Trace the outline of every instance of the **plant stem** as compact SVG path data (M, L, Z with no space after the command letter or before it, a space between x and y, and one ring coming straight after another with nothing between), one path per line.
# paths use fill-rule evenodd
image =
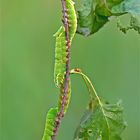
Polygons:
M56 121L55 119L55 124L54 133L52 137L52 140L55 140L55 136L57 135L60 124L62 119L64 115L64 109L67 97L68 90L69 86L70 78L70 48L71 44L70 46L69 31L68 17L67 15L66 2L65 0L61 0L62 5L63 21L65 31L66 47L66 72L64 78L64 83L63 87L64 91L63 96L61 107L58 113L57 114Z
M105 112L103 108L103 105L94 87L92 83L88 77L88 76L85 75L81 70L79 71L75 71L75 69L72 69L70 73L79 74L83 77L84 81L87 81L86 83L87 85L87 82L88 82L94 94L97 99L99 104L104 117L105 118L108 129L108 133L110 133L110 128L109 123L105 114ZM111 138L107 139L110 140L110 139Z

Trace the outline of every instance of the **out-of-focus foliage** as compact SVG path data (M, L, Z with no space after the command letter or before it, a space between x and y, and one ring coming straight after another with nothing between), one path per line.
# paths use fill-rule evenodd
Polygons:
M138 0L115 0L117 1L109 0L107 1L103 0L82 0L81 5L80 3L77 9L78 21L78 25L77 32L85 36L96 33L99 29L103 27L103 25L109 21L109 17L114 16L119 16L123 14L130 13L132 14L130 25L131 27L129 28L132 28L140 33L140 24L138 15L140 10L140 1Z
M121 3L117 5L112 8L112 12L117 13L122 13L127 12L133 14L131 15L135 14L138 15L136 14L140 14L140 0L123 0L123 2L121 2Z
M77 32L85 36L87 36L96 32L102 27L103 27L104 24L110 20L108 18L113 15L117 15L117 13L112 13L111 9L115 6L119 4L123 0L119 0L113 1L114 0L109 1L99 0L82 0L80 5L79 5L77 9L78 19L78 25Z
M126 30L133 29L139 33L140 35L140 0L124 0L121 4L114 7L113 7L112 11L116 13L129 13L131 15L130 20L130 25L126 27L122 27L121 24L118 24L120 29L121 30L125 33L128 31Z
M113 104L103 103L101 107L98 103L98 102L93 101L93 103L94 105L92 109L91 108L85 111L85 113L82 118L80 123L76 131L74 139L77 140L86 140L84 139L91 140L122 140L121 135L121 134L124 129L126 125L126 122L124 121L122 113L123 113L123 110L119 102L117 104Z

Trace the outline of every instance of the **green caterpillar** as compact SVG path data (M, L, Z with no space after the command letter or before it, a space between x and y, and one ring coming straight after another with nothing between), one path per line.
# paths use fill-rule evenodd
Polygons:
M63 92L63 87L60 88L60 94L61 92L58 103L58 107L54 108L52 108L48 111L46 119L46 123L44 133L42 140L51 140L51 138L54 133L55 125L55 121L57 114L58 113L60 109L62 104ZM70 99L71 93L70 95L71 91L70 84L69 85L68 94L64 108L64 114L65 114L68 107L68 106Z
M66 68L66 45L65 36L64 27L60 27L60 28L56 34L55 33L56 38L56 42L55 55L55 62L54 75L55 83L57 87L61 87L60 86L63 82L64 73Z
M66 112L70 101L71 91L71 84L69 83L68 91L66 100L64 108L64 115ZM63 85L61 85L60 90L60 92L58 104L58 110L60 110L62 103L62 98L64 97L63 92L64 94L63 89Z
M55 56L55 61L54 76L54 80L57 87L60 87L63 81L64 75L66 68L66 44L65 31L64 26L61 26L59 30L56 32L54 36L56 37L56 41ZM69 33L70 45L71 43L73 38L75 34L77 26L77 19L74 7L74 4L72 0L66 0L66 10L68 22L69 28Z
M56 37L55 60L54 76L54 80L57 87L59 87L60 91L60 95L58 103L58 107L54 108L52 108L48 111L46 120L46 124L44 134L42 140L51 140L52 135L53 137L55 126L55 122L57 115L61 108L62 104L62 99L64 96L64 86L63 88L64 80L64 76L66 69L66 41L65 30L64 26L59 27L61 28L53 35ZM66 0L66 9L67 17L65 17L68 21L69 31L69 35L70 45L75 34L77 26L77 19L74 7L74 4L72 0ZM64 112L65 114L70 100L71 92L71 84L69 83L68 93L67 96L66 101L64 107Z
M52 131L54 131L55 121L56 115L57 117L58 108L52 108L48 111L46 119L46 124L44 134L42 140L51 140L51 136L52 136L54 132Z

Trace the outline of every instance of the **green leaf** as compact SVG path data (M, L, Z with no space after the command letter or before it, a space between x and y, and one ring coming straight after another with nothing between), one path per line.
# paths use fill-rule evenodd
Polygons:
M124 1L120 3L120 4L115 6L112 8L112 12L117 13L125 13L123 12L131 13L133 15L140 14L140 0L124 0Z
M112 12L117 13L129 13L131 15L130 19L130 23L128 27L122 27L121 25L119 26L120 30L122 30L125 34L126 32L126 31L130 29L134 29L136 31L140 34L140 0L124 0L123 2L116 6L112 8Z
M78 17L78 22L77 33L81 34L85 36L88 36L97 32L103 25L109 21L109 17L115 15L122 15L119 13L113 13L111 10L113 7L121 3L124 0L81 0L79 5L76 9Z
M102 102L99 97L92 83L88 77L79 69L73 69L69 72L72 74L77 74L81 75L84 80L90 94L90 102L88 108L83 116L79 125L75 133L74 139L77 140L122 140L121 138L121 134L125 127L126 127L126 123L123 118L123 109L121 106L120 102L119 102L116 104L111 104ZM95 97L92 96L91 93L95 93L94 94Z
M134 15L131 17L130 24L131 27L140 34L140 14L138 15Z
M126 126L126 123L123 118L123 109L120 104L119 102L116 104L114 104L102 103L102 107L100 106L98 102L94 100L93 103L94 103L94 107L91 109L87 109L83 116L79 125L75 133L74 140L122 140L121 135L122 132Z
M127 14L127 13L131 15L129 26L123 28L121 24L118 24L121 31L123 31L125 34L128 29L133 29L136 31L140 34L140 0L81 0L79 6L77 6L76 11L77 9L78 20L77 33L81 34L85 36L88 36L95 33L100 29L109 21L109 17L114 16L119 16L123 14Z

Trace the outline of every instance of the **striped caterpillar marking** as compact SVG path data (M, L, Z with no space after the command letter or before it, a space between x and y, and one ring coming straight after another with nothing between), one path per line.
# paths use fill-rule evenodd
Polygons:
M61 26L59 30L56 32L54 36L56 37L56 41L55 56L55 61L54 76L54 80L57 87L60 87L62 83L64 78L64 74L66 69L66 42L64 26ZM77 19L74 7L74 5L73 1L69 0L66 0L66 10L65 12L67 13L67 17L64 17L68 19L69 30L69 34L70 44L71 44L73 38L76 31L77 25Z
M58 110L57 108L51 108L48 112L47 114L45 128L44 134L42 140L51 140L51 136L52 136L54 132L53 133L55 125L55 120Z

